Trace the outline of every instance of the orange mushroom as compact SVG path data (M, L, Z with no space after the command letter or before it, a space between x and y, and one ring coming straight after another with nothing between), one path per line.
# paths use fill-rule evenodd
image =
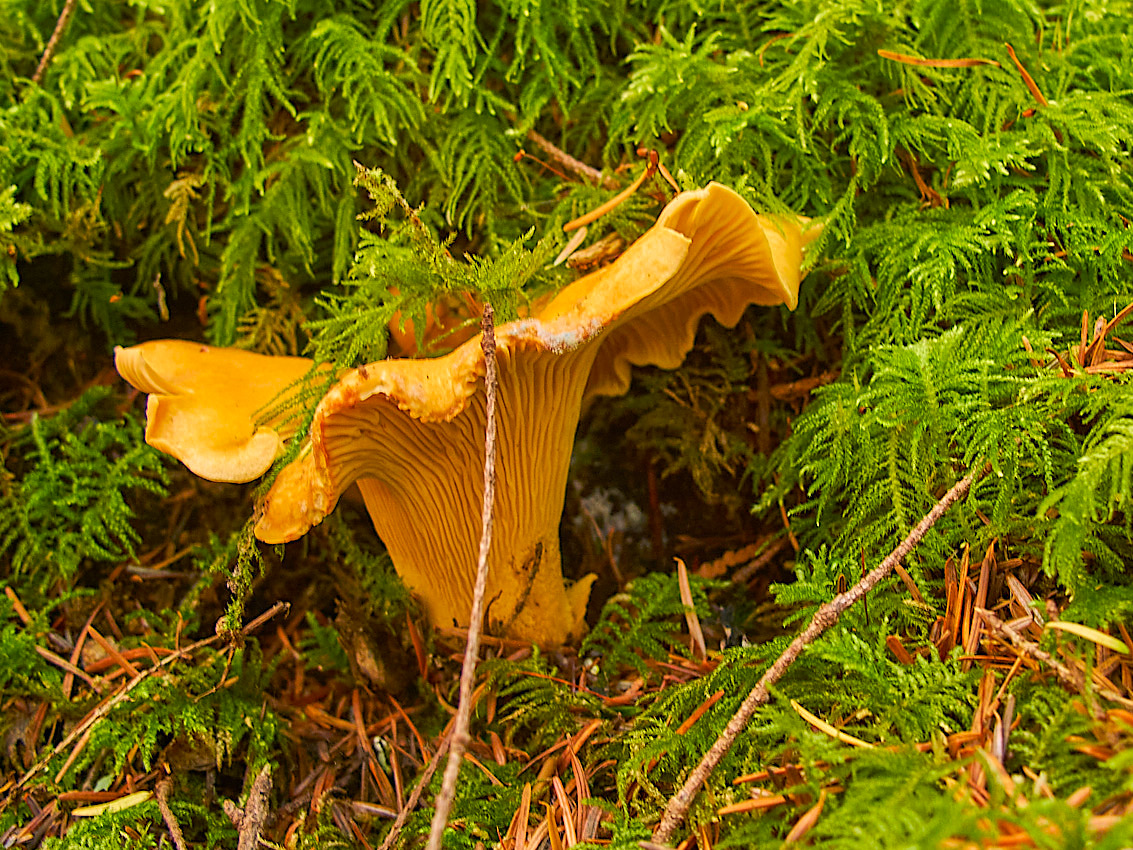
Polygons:
M498 371L498 472L486 615L489 631L553 647L580 636L592 575L567 588L560 567L558 532L574 435L583 403L596 396L625 392L633 364L676 368L692 346L698 320L708 312L726 325L734 325L749 304L796 304L803 250L819 228L804 230L806 219L760 217L733 191L712 183L706 189L681 194L664 209L656 224L614 263L571 284L531 317L503 324L495 330ZM281 471L264 502L255 534L269 544L294 540L325 518L347 487L357 482L376 529L403 580L422 600L434 624L467 626L478 549L485 425L484 361L478 335L444 356L425 360L390 359L346 371L318 404L307 441L298 457ZM213 397L202 394L201 423L220 413ZM120 365L131 357L128 349L118 351ZM177 454L171 441L158 447Z

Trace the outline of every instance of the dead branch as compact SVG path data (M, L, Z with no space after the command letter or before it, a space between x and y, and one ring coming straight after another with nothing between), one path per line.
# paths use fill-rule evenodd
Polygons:
M985 623L989 631L1010 643L1020 654L1049 667L1055 674L1064 687L1076 693L1082 693L1086 687L1086 679L1082 673L1062 663L1051 654L1041 649L1038 644L1023 637L1016 629L1001 620L993 612L978 606L974 611ZM1127 707L1133 707L1133 701L1127 699L1120 694L1108 688L1094 687L1095 693L1110 701L1119 703Z
M59 42L73 14L76 4L76 0L67 0L61 13L51 36L42 55L39 63L31 79L32 83L39 85L50 61L57 48Z
M770 687L781 678L806 647L837 622L842 613L862 598L892 571L895 565L905 558L946 511L969 492L975 476L969 474L958 481L892 552L872 571L846 592L837 596L818 610L805 630L797 636L765 673L748 695L724 730L693 771L683 786L670 800L652 839L655 843L666 843L684 819L693 800L709 776L751 719L756 709L769 701ZM978 476L987 472L987 466Z
M559 148L543 136L532 129L528 134L528 138L533 142L558 164L591 183L609 189L616 189L619 185L617 180L609 177L604 177L600 171L580 161Z

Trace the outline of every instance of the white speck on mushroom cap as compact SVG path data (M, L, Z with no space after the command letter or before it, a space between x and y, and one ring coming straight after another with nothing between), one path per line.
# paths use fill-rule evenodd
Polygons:
M545 350L555 354L563 354L579 347L594 338L602 329L604 324L600 318L596 317L580 325L571 326L567 323L560 321L548 324L536 318L520 320L510 324L513 331L509 336L519 339L534 337Z

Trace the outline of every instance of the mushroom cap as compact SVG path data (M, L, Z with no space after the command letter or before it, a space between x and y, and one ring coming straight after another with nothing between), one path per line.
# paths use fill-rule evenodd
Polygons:
M495 329L498 371L498 474L492 550L489 554L488 625L492 630L553 647L580 633L591 576L568 590L563 583L559 561L558 532L575 429L582 405L593 396L625 391L633 364L676 368L692 345L700 317L709 312L725 325L734 325L749 304L797 304L803 246L818 232L803 233L804 220L761 218L733 191L713 183L701 191L684 193L667 206L656 224L612 264L569 285L533 316ZM478 334L445 356L427 360L386 360L347 371L317 406L305 453L281 472L266 499L255 533L268 543L294 540L323 519L349 485L357 482L377 530L403 579L423 600L435 624L467 625L479 537L485 421L484 361Z
M278 414L263 420L257 418L270 405L278 407L283 393L295 390L312 369L313 361L305 358L272 356L180 340L155 340L127 348L115 347L115 366L123 378L136 388L149 394L147 406L146 442L182 461L192 472L208 480L237 483L250 481L265 473L295 429L294 422Z

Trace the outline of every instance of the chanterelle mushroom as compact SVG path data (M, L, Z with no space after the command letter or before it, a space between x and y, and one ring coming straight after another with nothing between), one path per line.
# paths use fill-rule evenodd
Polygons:
M759 217L731 190L713 183L703 190L683 193L666 207L655 225L614 263L575 282L532 316L496 328L498 368L498 477L489 575L487 619L490 631L552 647L580 635L592 575L566 588L561 573L558 534L570 455L581 406L590 397L625 392L633 364L676 368L692 345L698 320L709 312L725 325L734 325L749 304L796 304L803 248L818 229L803 230L805 219ZM434 624L467 626L478 547L485 425L484 362L478 336L444 356L425 360L386 360L346 371L318 405L307 441L299 457L282 470L267 496L255 534L267 543L293 541L326 517L346 488L357 482L376 528L403 580L422 600ZM207 422L223 419L228 404L207 393L191 398L178 393L178 381L150 362L146 345L117 351L120 372L137 387L175 398L184 410L200 404L193 423L205 431ZM222 462L210 464L211 477L180 441L157 442L147 427L147 439L207 477L238 480ZM275 386L288 386L310 363L298 360ZM233 464L253 478L266 467L257 454L256 463ZM258 357L233 350L232 358Z

